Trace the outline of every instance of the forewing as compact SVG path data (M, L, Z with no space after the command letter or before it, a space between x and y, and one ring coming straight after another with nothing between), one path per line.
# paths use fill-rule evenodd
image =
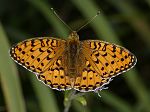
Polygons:
M61 55L64 50L65 41L60 39L44 37L42 38L38 38L28 39L24 41L19 43L11 48L10 50L10 54L13 59L18 63L29 70L33 72L38 74L42 72L48 68L49 66L53 64L56 59L57 59L59 55Z
M110 77L110 78L128 70L133 67L136 63L137 59L136 58L131 52L124 48L120 46L106 42L102 41L90 40L86 40L88 41L83 41L83 48L85 52L88 51L90 51L90 57L95 65L95 70L96 68L98 73L99 72L101 76L105 78Z

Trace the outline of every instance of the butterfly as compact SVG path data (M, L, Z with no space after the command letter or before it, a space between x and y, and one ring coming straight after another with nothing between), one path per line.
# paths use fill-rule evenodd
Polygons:
M49 87L60 91L74 89L81 92L88 92L92 91L101 90L105 87L103 86L107 84L112 80L112 78L132 68L136 64L137 60L134 54L129 51L123 47L110 43L104 41L96 40L87 40L79 41L79 37L76 31L74 31L69 35L68 40L59 39L52 37L45 37L28 39L17 44L13 46L10 50L10 55L16 62L24 67L30 71L36 74L37 78Z

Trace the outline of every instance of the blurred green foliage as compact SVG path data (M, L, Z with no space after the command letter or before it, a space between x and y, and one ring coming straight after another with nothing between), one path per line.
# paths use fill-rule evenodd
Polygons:
M150 87L149 89L150 70L150 16L149 12L150 8L150 0L102 0L104 1L96 0L49 0L12 0L1 0L0 3L0 70L0 112L45 112L49 111L52 112L61 112L64 108L64 92L60 92L49 88L39 81L37 79L34 75L18 65L16 66L9 56L8 51L11 45L25 39L40 36L50 36L67 39L67 35L69 34L69 30L58 20L50 9L52 6L58 14L68 25L74 29L77 29L93 16L100 10L101 14L86 27L78 32L81 40L88 39L99 39L123 45L136 55L138 60L136 67L128 72L117 77L108 85L109 89L99 92L102 97L98 97L98 95L94 93L88 93L84 94L85 98L81 97L78 98L71 103L70 112L101 112L150 112Z

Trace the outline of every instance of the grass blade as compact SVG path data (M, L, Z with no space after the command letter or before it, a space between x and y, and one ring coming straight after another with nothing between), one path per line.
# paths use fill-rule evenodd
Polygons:
M146 45L150 47L150 27L148 25L150 24L148 23L144 20L144 18L140 12L139 9L138 9L133 5L130 4L130 2L123 0L124 1L116 0L110 0L112 1L108 1L117 8L121 13L121 16L122 14L124 18L125 17L127 22L130 23L137 33L138 34L140 35L142 40L146 43Z
M134 93L137 98L139 102L139 104L141 104L143 108L143 110L148 111L146 112L150 112L150 107L149 109L150 101L149 94L147 90L141 80L140 77L137 77L141 75L139 74L138 73L135 69L133 70L128 72L128 74L125 74L129 76L125 77L127 83L130 87Z
M103 14L102 10L99 9L97 5L92 1L86 0L88 1L84 0L83 1L77 0L72 0L73 4L77 7L84 16L86 18L90 18L92 17L100 10L100 15L96 17L97 18L93 21L92 21L91 25L94 30L99 36L99 37L103 37L101 38L107 41L118 43L119 43L119 42L115 33L114 34L114 30L112 30L112 28L106 18ZM84 4L86 5L83 5Z
M28 0L30 4L31 4L37 8L37 10L39 10L43 16L47 19L48 23L53 26L53 27L57 33L59 35L63 37L61 38L66 37L68 36L68 30L67 30L65 25L64 27L64 24L59 20L58 19L53 13L52 9L51 11L52 6L48 5L49 4L45 2L47 1L39 0Z
M49 112L47 111L55 112L59 112L59 111L55 98L54 94L50 89L50 88L46 86L41 82L38 81L36 77L33 73L29 73L30 77L33 87L34 90L37 96L37 98L39 102L40 107L42 111L43 112Z
M122 100L122 99L115 95L109 92L103 91L101 92L100 93L102 97L102 101L110 105L115 108L117 108L115 109L119 111L118 112L121 110L121 112L133 112L133 108L126 102Z
M8 51L10 47L9 48L9 43L6 36L4 29L3 30L2 26L0 22L0 43L1 41L0 48L0 78L3 91L3 93L5 98L7 111L10 112L26 112L24 101L21 88L20 85L19 79L18 77L18 73L15 65L13 61L9 56Z

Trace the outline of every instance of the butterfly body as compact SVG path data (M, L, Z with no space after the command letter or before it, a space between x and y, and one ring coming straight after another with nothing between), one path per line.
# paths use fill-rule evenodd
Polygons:
M104 85L108 84L112 79L114 77L122 73L127 71L135 65L137 60L135 56L131 52L124 48L120 46L110 43L98 40L89 40L79 41L79 35L74 31L69 36L67 40L58 39L53 37L47 37L28 39L24 41L17 44L10 49L10 54L13 59L22 66L36 74L39 80L45 83L45 84L53 89L62 90L66 90L73 89L77 90L81 92L87 92L99 90L102 90Z
M79 61L79 57L80 43L79 38L76 32L74 30L69 36L67 41L66 39L66 51L65 51L68 57L66 60L66 63L68 63L68 75L71 77L76 77L77 75L77 66Z

